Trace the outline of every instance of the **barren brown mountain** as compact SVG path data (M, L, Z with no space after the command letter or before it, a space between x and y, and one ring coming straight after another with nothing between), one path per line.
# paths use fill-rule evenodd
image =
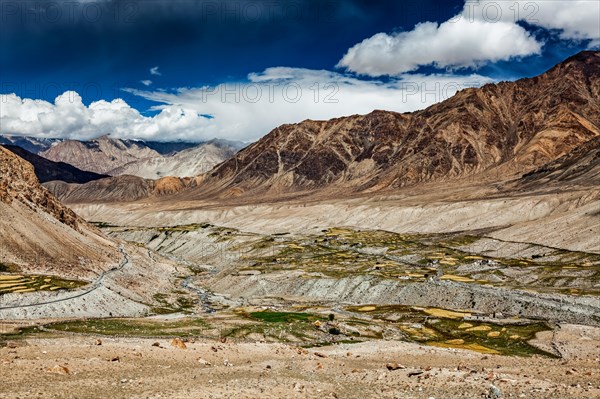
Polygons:
M55 162L30 152L20 147L11 145L4 145L4 148L12 152L32 164L38 180L42 183L58 180L70 183L76 183L81 184L108 177L107 175L102 175L92 172L83 171L69 164L62 162Z
M75 203L86 202L90 203L99 202L129 202L152 197L157 197L179 193L183 190L189 187L193 187L197 185L197 178L164 177L156 180L146 179L140 177L128 175L123 175L98 180L84 184L74 184L61 181L52 181L44 184L44 186L65 203Z
M584 186L600 186L600 137L596 137L562 157L526 174L519 180L520 186L529 187L544 185L573 184Z
M462 90L451 98L421 111L403 114L381 111L324 121L309 120L296 124L280 126L259 141L241 151L233 158L213 170L205 182L187 198L204 197L207 192L223 196L240 195L245 192L274 194L314 190L329 187L355 192L369 192L390 188L397 188L424 182L446 181L467 176L503 178L533 170L566 154L600 134L600 52L588 52L577 54L537 77L486 85L480 88Z
M159 153L140 142L125 140L114 139L107 136L103 136L97 139L83 142L84 141L67 140L56 144L47 150L39 154L48 159L57 162L66 162L82 170L103 174L107 174L114 169L121 167L128 163L151 157L160 157Z
M4 264L14 264L26 271L58 273L62 275L75 275L82 277L93 273L97 266L117 262L120 258L115 244L107 239L98 231L76 215L73 211L63 205L49 192L39 184L32 165L4 148L0 146L0 241L3 245L0 249L0 262Z

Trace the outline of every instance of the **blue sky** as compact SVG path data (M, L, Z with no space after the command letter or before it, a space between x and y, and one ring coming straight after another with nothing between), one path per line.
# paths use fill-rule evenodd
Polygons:
M11 97L0 102L0 133L86 138L109 133L115 136L164 140L203 140L214 137L254 140L281 123L367 112L375 107L408 112L444 99L457 88L536 75L578 51L599 45L600 6L596 0L519 2L418 1L244 0L217 1L193 0L0 0L0 93ZM429 95L418 94L425 88Z

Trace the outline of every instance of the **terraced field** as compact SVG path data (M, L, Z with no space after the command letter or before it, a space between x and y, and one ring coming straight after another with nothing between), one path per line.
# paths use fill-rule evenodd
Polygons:
M369 305L346 307L347 311L367 316L376 322L386 323L390 327L400 330L404 340L423 343L435 346L462 349L470 349L481 353L524 356L536 354L550 355L528 344L529 340L533 339L538 332L551 330L545 323L527 321L507 320L494 322L471 320L464 319L472 315L467 312L461 312L435 308L419 308L396 305L386 306Z
M450 234L423 235L401 234L383 231L363 231L348 229L335 228L324 230L322 234L303 237L280 236L263 238L250 244L242 244L237 247L245 263L241 270L265 272L301 270L314 277L323 276L339 278L357 275L370 275L409 282L421 282L429 278L529 290L550 293L581 294L600 295L600 256L596 254L560 250L532 244L508 243L470 235Z
M37 275L2 274L0 275L0 295L10 293L23 293L41 291L53 291L78 288L86 285L89 283L83 281L62 279L53 276Z

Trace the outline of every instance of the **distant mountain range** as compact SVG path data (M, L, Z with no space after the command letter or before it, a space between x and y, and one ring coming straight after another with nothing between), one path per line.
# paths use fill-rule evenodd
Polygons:
M126 174L155 179L167 176L192 177L207 172L214 166L224 161L239 149L242 143L213 140L209 142L193 145L186 143L160 143L115 139L108 136L104 136L90 141L79 141L67 140L57 143L47 150L38 154L48 159L58 162L66 162L82 170L114 176Z
M246 143L226 140L213 140L202 143L168 142L159 142L115 139L108 136L103 136L93 140L84 141L57 139L39 139L32 137L0 136L0 143L12 148L19 147L31 154L28 159L38 166L36 170L41 181L60 180L72 183L82 183L95 179L94 175L111 176L132 175L148 179L159 179L167 176L182 177L193 177L208 172L216 165L233 156ZM52 171L51 164L47 163L41 169L42 161L31 156L37 155L50 161L63 164L60 171ZM69 164L81 172L93 172L85 178L76 170L65 174L64 164Z
M53 145L62 141L64 139L46 138L39 138L22 136L6 135L0 135L0 145L8 145L17 146L22 148L29 152L34 154L38 154L49 149Z
M215 140L163 156L149 157L132 162L126 164L108 172L112 176L131 175L149 179L158 179L169 176L184 177L194 177L209 172L216 165L232 157L238 149L235 145L228 142Z

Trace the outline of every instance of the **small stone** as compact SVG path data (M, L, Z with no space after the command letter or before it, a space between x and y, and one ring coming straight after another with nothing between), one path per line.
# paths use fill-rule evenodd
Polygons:
M52 367L48 369L47 368L47 372L66 375L70 374L70 370L65 366L60 365L56 365Z
M314 355L321 358L327 358L329 357L325 354L320 352L315 352Z
M299 383L295 382L293 387L294 391L299 392L303 391L304 390L304 386Z
M160 347L160 343L159 342L155 342L151 345L154 347Z
M97 346L101 346L102 344L102 340L100 339L96 339L95 344Z
M181 349L186 349L187 347L183 341L179 338L176 338L172 340L171 345L174 347Z
M500 389L494 385L490 385L490 388L488 396L489 399L499 399L503 397Z
M120 382L122 384L124 384L128 382L128 380L126 379L121 379Z
M386 367L389 371L393 371L398 370L405 369L406 367L400 364L396 363L388 363L387 362Z

